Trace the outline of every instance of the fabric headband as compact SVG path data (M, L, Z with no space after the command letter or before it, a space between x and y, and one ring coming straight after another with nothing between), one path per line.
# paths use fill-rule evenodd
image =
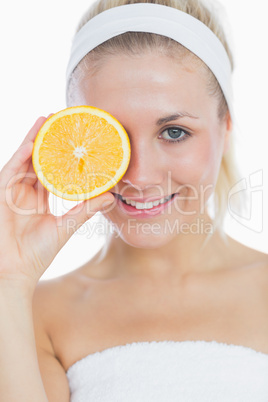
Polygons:
M74 69L87 53L99 45L112 38L127 32L144 32L157 34L171 38L185 47L197 56L208 66L215 76L220 85L228 105L232 120L233 116L232 105L231 64L224 46L218 38L207 26L197 19L186 13L171 7L150 3L136 3L115 7L102 12L87 22L75 36L72 45L70 58L67 69L67 85Z

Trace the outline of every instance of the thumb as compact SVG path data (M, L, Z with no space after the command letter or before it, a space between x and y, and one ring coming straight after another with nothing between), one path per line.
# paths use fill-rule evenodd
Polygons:
M77 230L89 219L97 212L112 206L115 201L115 198L112 193L106 193L91 199L84 201L80 203L69 211L64 215L57 218L58 222L57 223L60 242L61 247L66 243L76 230Z

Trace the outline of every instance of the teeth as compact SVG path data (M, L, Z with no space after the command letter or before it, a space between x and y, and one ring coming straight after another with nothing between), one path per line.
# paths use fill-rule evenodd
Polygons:
M140 203L142 202L136 202L132 200L122 197L122 200L128 204L140 210L141 209L150 209L154 207L164 203L168 201L172 198L172 195L166 197L156 201L150 202Z

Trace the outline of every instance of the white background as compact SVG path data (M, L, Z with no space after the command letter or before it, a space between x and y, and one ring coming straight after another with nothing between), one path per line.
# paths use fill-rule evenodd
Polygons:
M0 168L9 159L36 119L41 115L45 115L65 108L65 73L72 38L79 19L91 3L90 0L67 1L63 0L47 0L43 2L31 0L2 2L0 13L1 61L0 87L1 91L1 127ZM252 200L252 216L244 216L241 224L234 217L226 220L226 230L229 235L249 246L268 253L268 213L267 201L268 175L267 138L268 134L267 121L268 66L267 47L268 30L267 17L267 0L221 0L220 13L223 19L227 19L227 31L231 35L236 64L234 79L235 109L237 124L235 132L236 138L236 151L241 174L247 184L251 175L253 185L257 185L255 193L251 192ZM83 229L75 235L60 252L42 278L49 278L70 271L89 259L103 245L103 238L96 234L92 236ZM262 210L262 196L264 209Z

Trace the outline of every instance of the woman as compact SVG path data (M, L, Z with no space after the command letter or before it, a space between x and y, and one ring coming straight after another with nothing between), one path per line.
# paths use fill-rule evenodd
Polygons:
M61 219L50 215L47 200L48 194L32 173L31 156L33 140L45 117L36 122L21 146L1 172L2 251L0 284L1 350L0 358L2 369L0 379L1 398L6 401L134 401L268 401L268 282L267 255L244 246L223 233L222 226L228 190L234 182L231 140L233 116L230 83L232 58L222 30L212 14L199 0L131 4L128 0L107 2L100 0L83 20L75 40L68 68L67 106L86 104L106 110L122 123L129 135L132 153L129 167L122 179L111 191L77 206ZM116 230L103 250L81 268L54 280L37 282L71 234L67 219L76 217L77 228L97 211L101 211ZM38 206L39 215L15 212L7 201L12 199L21 212ZM208 211L211 198L215 201L214 215Z

